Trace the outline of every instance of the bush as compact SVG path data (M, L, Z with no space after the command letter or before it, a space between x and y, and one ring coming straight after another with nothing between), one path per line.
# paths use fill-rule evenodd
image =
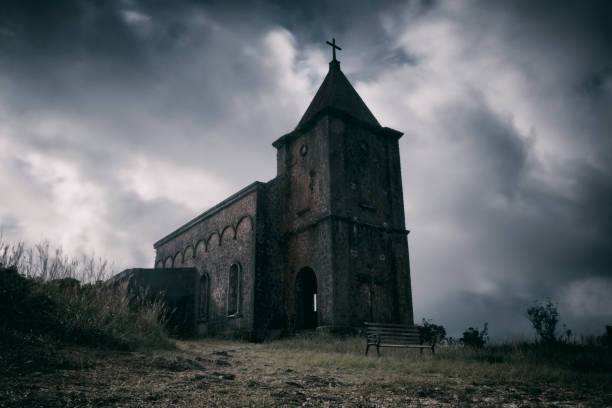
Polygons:
M431 319L427 321L424 317L422 320L422 325L418 327L420 334L425 342L433 342L438 343L445 339L446 334L446 330L443 326L432 323Z
M165 305L161 300L150 299L142 294L129 294L125 286L113 287L102 282L81 284L75 277L83 277L90 280L101 278L106 272L106 263L84 258L82 263L66 260L61 251L56 250L55 257L49 257L49 244L34 246L35 250L26 249L24 245L11 246L2 243L0 238L0 326L0 343L6 344L36 338L42 338L86 345L104 346L121 349L130 349L156 347L166 347L171 344L165 331L166 315Z
M536 301L534 305L527 309L527 316L539 337L541 342L546 343L553 343L557 341L557 325L559 321L559 314L557 310L557 305L549 299L545 301Z
M460 340L459 339L460 343L466 346L474 348L483 348L489 339L488 332L488 323L484 323L484 327L482 331L477 328L469 327L463 334Z

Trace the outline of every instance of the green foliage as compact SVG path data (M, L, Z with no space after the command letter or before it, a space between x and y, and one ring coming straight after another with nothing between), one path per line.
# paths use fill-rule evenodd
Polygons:
M470 327L465 331L463 333L460 341L463 345L474 348L483 348L489 339L488 332L488 323L484 323L484 327L482 331L477 328Z
M74 277L75 271L85 271L84 277L100 277L100 274L87 275L87 271L93 271L94 261L86 262L80 270L77 263L65 264L64 260L55 258L51 262L54 273L24 275L19 268L23 266L28 272L45 270L49 272L48 266L41 269L38 260L25 263L20 253L26 252L23 245L13 247L0 245L0 317L0 344L16 344L33 339L46 339L85 345L102 346L119 349L131 349L171 346L165 329L166 313L164 302L152 300L143 295L128 295L126 286L112 287L101 282L82 284Z
M420 333L422 337L425 342L433 342L437 343L445 339L446 334L446 330L443 326L432 323L431 319L429 320L422 318L422 324L419 328Z
M549 299L545 301L536 301L534 305L527 309L527 316L539 337L541 342L546 343L553 343L558 340L556 335L557 327L559 320L559 314L557 309L557 305Z

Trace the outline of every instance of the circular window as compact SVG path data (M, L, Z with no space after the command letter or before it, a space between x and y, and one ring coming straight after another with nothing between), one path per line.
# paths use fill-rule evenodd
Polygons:
M300 147L300 154L303 158L308 152L308 146L305 144Z

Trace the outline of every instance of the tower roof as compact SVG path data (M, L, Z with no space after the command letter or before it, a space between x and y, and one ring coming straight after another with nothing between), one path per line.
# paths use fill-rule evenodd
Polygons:
M329 71L305 113L296 127L298 128L312 119L321 111L328 108L332 108L348 114L356 119L374 126L380 127L379 123L340 69L340 62L334 59L329 63Z

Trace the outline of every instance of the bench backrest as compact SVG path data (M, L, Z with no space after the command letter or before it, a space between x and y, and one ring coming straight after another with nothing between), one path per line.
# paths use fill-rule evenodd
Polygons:
M413 344L411 345L427 344L423 340L418 327L419 326L382 323L377 323L365 322L366 332L366 336L369 338L377 337L381 343L404 344Z

